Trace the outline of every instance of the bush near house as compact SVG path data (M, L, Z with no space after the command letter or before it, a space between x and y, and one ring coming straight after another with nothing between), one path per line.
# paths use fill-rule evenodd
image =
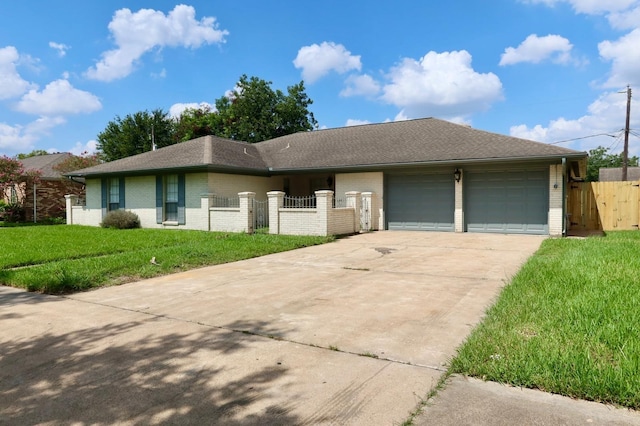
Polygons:
M100 226L104 228L125 229L129 229L140 228L140 220L138 216L134 213L129 211L121 210L114 210L116 211L111 211L106 214Z

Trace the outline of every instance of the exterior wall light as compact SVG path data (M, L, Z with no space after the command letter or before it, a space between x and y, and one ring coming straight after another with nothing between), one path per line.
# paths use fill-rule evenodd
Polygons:
M462 172L458 169L456 168L454 172L454 175L455 181L459 183L461 179Z

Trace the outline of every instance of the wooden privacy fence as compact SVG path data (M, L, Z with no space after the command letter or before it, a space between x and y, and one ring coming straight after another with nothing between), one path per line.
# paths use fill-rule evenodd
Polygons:
M571 182L568 194L567 213L568 231L583 231L600 230L606 231L621 230L638 230L640 205L640 181L616 181L612 182Z

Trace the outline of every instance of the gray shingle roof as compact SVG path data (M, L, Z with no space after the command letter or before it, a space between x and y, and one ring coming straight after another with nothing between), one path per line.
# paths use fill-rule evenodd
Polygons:
M429 118L340 128L295 134L260 143L258 147L266 163L275 170L281 170L305 168L331 168L345 166L353 166L448 162L482 160L520 159L571 156L587 156L576 151L551 145L483 131L437 119Z
M74 176L106 175L117 173L134 173L155 172L161 170L178 170L182 169L199 170L217 169L231 171L253 170L266 172L267 168L254 144L226 139L213 136L206 136L151 151L76 171L69 175Z
M255 144L251 144L210 136L200 138L74 172L73 176L103 175L117 173L141 173L162 170L196 169L221 170L260 174L294 171L367 167L379 167L397 164L453 163L458 162L520 160L571 157L586 157L586 153L551 145L483 131L437 119L428 118L414 120L367 125L298 133Z
M54 154L41 155L30 157L20 160L25 170L39 170L41 174L40 178L46 180L62 178L62 174L54 169L52 168L65 160L72 155L69 153L58 153Z

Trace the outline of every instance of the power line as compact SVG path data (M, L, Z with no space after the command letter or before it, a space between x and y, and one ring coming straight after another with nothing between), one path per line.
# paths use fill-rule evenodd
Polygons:
M621 135L612 135L608 133L598 133L600 134L596 134L580 137L563 140L548 143L551 144L557 144L575 141L594 137L603 136L607 136L616 138L620 136Z

